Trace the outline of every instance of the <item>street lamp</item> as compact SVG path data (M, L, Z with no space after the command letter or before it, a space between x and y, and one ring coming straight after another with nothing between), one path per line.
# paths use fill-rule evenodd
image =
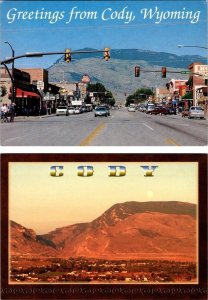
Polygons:
M208 47L201 46L193 45L178 45L178 48L189 47L193 47L197 48L208 49Z
M12 62L12 103L14 103L14 59ZM15 52L13 48L9 42L7 41L4 42L4 43L9 45L12 51L12 58L14 58L15 54Z

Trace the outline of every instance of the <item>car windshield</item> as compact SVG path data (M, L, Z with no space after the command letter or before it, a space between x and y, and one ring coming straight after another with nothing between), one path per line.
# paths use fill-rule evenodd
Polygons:
M59 106L58 109L66 109L66 106Z
M107 109L103 107L98 107L100 108L96 108L96 111L105 111Z
M199 107L191 107L191 110L198 110L203 111L203 108Z
M70 110L75 108L73 107L69 107Z

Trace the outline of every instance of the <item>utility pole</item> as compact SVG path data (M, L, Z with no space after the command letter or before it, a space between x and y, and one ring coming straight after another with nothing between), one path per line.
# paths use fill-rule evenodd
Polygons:
M12 103L16 102L15 101L15 94L14 96L15 92L14 79L14 59L12 61L12 90L11 88L12 92ZM15 55L15 52L13 48L9 42L7 41L4 42L9 45L12 51L12 57L13 59Z

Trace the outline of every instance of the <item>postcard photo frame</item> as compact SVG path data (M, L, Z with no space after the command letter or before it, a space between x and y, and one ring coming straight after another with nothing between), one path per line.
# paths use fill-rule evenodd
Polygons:
M196 299L206 299L207 291L207 155L203 154L2 154L1 186L2 197L1 210L1 289L2 299L64 299L68 298L79 299L130 299L149 299L154 297L159 299L174 298L188 299L192 297ZM158 248L157 239L167 253L160 267L169 270L169 264L173 257L167 259L170 251L166 242L162 237L165 226L171 224L170 236L175 223L184 225L183 231L177 236L176 246L193 248L192 235L193 231L192 220L192 209L194 204L190 204L185 208L186 212L182 212L184 203L175 201L171 209L166 207L165 201L157 204L161 209L143 206L134 202L125 202L124 190L127 190L127 196L132 200L131 190L139 191L136 195L141 193L144 200L147 195L148 204L153 202L156 191L153 180L157 178L157 171L167 168L168 164L171 173L171 168L177 167L178 178L184 166L191 166L195 171L195 191L198 196L197 203L197 220L196 224L197 241L195 246L197 271L196 279L189 271L194 266L189 263L180 263L184 258L174 263L174 267L187 268L190 277L179 274L173 276L173 281L158 273L156 265L147 263L147 256L142 262L139 256L134 257L136 251L141 251L137 241L138 235L150 256L151 251ZM36 234L31 229L38 219L37 212L33 206L36 200L28 198L27 185L34 195L40 196L37 185L42 193L48 189L49 196L47 210L50 217L53 208L60 216L58 208L53 202L54 186L62 188L67 186L67 190L63 193L58 191L60 205L64 194L69 193L68 199L76 199L76 203L72 202L70 209L74 208L74 215L70 226L66 223L56 223L55 218L52 226L48 223L50 229L58 226L56 230L52 231L53 239L50 235ZM63 260L59 260L50 264L58 266L56 270L52 270L50 265L40 272L41 265L33 265L33 270L27 265L31 258L27 256L32 253L32 260L37 261L42 259L41 251L45 252L46 256L65 251L75 258L72 271L70 258L66 264L66 269L61 269ZM112 256L108 258L110 248L115 253L122 253L122 248L127 248L128 258ZM166 197L173 192L171 187L165 186L161 176L160 196L165 191ZM94 196L104 200L96 206L93 201L95 215L91 207L88 211L87 206L92 201ZM107 193L107 189L111 190L113 206L109 209ZM30 204L29 226L27 226L28 207L22 202L24 197ZM50 185L45 189L46 182L42 180L42 165ZM127 178L133 171L141 177L126 182ZM21 211L25 224L10 223L11 218L20 221ZM103 252L106 235L111 247ZM78 218L86 210L81 229ZM63 233L66 229L70 231L70 235L63 241L64 237ZM99 177L101 173L106 173L101 177L102 185L97 181L91 182ZM187 177L181 182L189 182L189 169L187 169ZM64 211L64 205L62 216L56 219L64 222ZM159 233L158 220L164 224ZM139 180L141 184L149 182L146 187L139 187ZM89 185L90 197L86 188L84 181ZM77 183L76 197L73 193L73 188ZM139 272L137 267L142 264L143 273ZM80 201L79 211L73 206ZM35 174L40 174L30 181L26 181ZM90 253L86 262L83 253ZM84 263L89 265L90 261L91 269L83 267ZM40 203L40 217L44 208ZM102 240L101 246L97 239L96 235ZM122 242L126 239L126 244L131 245L131 249ZM82 270L78 270L78 264L82 264ZM192 191L191 181L187 187ZM178 196L182 190L178 185ZM156 255L149 260L155 262ZM102 270L100 259L104 259ZM93 221L86 224L86 218ZM96 257L96 253L102 253L100 257ZM47 222L47 214L45 214L45 225ZM119 193L120 201L115 198ZM182 233L183 243L179 240ZM148 186L152 186L152 190L148 190ZM177 180L175 174L172 180ZM63 180L68 180L64 186ZM172 244L173 249L175 244L173 239ZM46 265L47 258L42 264ZM92 255L93 261L88 259ZM143 195L142 188L146 189ZM123 205L118 207L117 202ZM83 195L81 189L85 189ZM177 205L181 205L179 211ZM106 185L105 181L111 182ZM170 206L171 201L166 204ZM89 242L91 236L92 242Z

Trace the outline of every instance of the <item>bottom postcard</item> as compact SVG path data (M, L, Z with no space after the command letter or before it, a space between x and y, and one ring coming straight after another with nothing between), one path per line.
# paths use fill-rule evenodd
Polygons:
M1 299L38 299L42 298L65 299L102 299L147 299L186 298L207 299L207 156L202 154L48 154L4 154L1 159L2 169L1 238L1 260L2 264L1 283Z

